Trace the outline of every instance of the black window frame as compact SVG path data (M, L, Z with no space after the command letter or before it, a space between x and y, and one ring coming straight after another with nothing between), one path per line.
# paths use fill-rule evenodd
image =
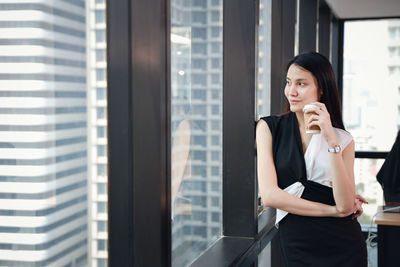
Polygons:
M107 45L108 155L109 159L108 172L108 214L109 252L108 265L113 266L171 266L171 246L170 137L171 122L170 97L170 0L123 0L117 1L107 0ZM258 206L255 151L255 101L257 74L259 0L246 1L238 0L224 0L223 5L223 182L223 235L194 262L191 266L208 266L257 265L257 256L276 235L277 230L274 226L275 210L270 208L259 214ZM282 92L286 63L294 54L296 0L272 0L271 35L271 91L271 114L281 113L285 108L285 99ZM272 264L277 261L279 253L274 253L275 240L272 247Z

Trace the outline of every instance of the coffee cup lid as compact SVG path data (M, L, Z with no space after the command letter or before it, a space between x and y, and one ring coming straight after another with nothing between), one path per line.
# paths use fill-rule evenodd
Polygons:
M318 106L312 104L308 104L303 107L303 112L310 109L318 109Z

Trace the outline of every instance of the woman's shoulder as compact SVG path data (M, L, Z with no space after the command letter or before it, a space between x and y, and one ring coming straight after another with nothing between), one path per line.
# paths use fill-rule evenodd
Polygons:
M340 145L342 148L343 150L353 139L353 137L350 132L347 131L339 128L334 127L335 132L338 138L338 141Z
M290 115L290 112L286 112L288 113L285 113L277 115L272 115L261 117L260 116L260 120L264 120L265 121L269 124L272 123L276 123L281 121L284 120L288 119Z

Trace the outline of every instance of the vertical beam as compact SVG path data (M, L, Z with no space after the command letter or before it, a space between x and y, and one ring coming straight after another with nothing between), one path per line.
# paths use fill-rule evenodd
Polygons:
M121 1L108 1L108 35L109 61L108 65L109 159L109 266L170 266L170 211L168 177L169 169L169 126L167 58L168 52L168 0L161 1L157 0L125 0Z
M310 51L315 51L316 49L317 26L318 16L318 0L300 0L299 3L299 22L298 20L299 26L299 53Z
M343 89L343 62L344 30L344 21L339 19L333 18L332 23L332 39L331 61L333 69L334 70L338 85L339 95L340 100L342 101Z
M255 113L256 63L256 29L258 21L258 15L259 5L258 0L245 1L239 0L224 1L223 12L224 27L223 39L223 120L223 236L230 236L253 237L257 234L257 207L256 184L254 169L254 158L255 132L254 121Z
M331 34L331 12L328 6L324 7L320 5L319 10L318 31L318 52L322 54L329 59L330 55L331 41L330 42Z
M130 61L131 57L130 45L131 33L129 30L130 18L129 11L130 1L126 0L116 1L108 0L106 12L107 16L107 73L108 89L107 96L108 106L108 175L109 179L108 184L108 231L109 235L108 242L108 266L133 266L133 248L134 244L133 239L133 200L132 196L133 192L132 169L132 137L131 96L131 83L130 79L131 65ZM118 42L111 41L118 40Z
M285 70L287 62L294 56L295 28L296 4L296 0L287 0L283 1L279 0L272 0L271 7L272 11L271 12L272 16L271 21L271 115L282 113L285 109L286 101L283 91L284 89L286 70Z

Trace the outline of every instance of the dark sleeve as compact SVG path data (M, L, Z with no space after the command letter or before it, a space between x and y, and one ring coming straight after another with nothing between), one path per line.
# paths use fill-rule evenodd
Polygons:
M390 193L395 194L400 194L400 140L398 137L387 157L386 158L384 163L376 176L378 181L382 186L384 190Z
M272 137L276 136L275 135L275 132L276 128L277 118L274 116L268 116L260 118L263 119L268 125L271 132Z

